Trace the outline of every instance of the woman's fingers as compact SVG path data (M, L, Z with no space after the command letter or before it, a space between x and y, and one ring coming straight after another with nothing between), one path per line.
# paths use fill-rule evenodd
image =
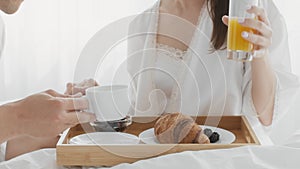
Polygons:
M222 18L223 23L227 26L228 26L228 16L226 15L225 14Z
M85 94L80 92L82 92L81 88L79 88L78 89L77 84L71 83L67 83L66 88L65 94L70 95L75 95L79 93L83 94Z
M72 91L73 85L73 83L67 83L66 88L65 94L68 95L73 95Z
M80 93L83 95L85 95L86 88L87 89L91 87L98 86L99 84L93 79L87 79L79 83L68 83L66 87L66 91L65 94L72 95L74 95Z
M267 16L267 14L264 9L256 6L252 6L251 8L246 11L249 13L255 14L258 18L258 20L262 21L263 22L268 25L270 25L270 22Z
M240 19L238 20L241 25L247 27L257 30L260 34L269 38L273 37L272 36L272 32L271 28L268 25L261 21L254 19L247 18L245 19Z
M265 53L266 49L272 44L272 28L270 27L270 23L266 13L264 9L256 6L252 6L251 8L247 10L248 13L253 14L257 17L255 18L240 18L238 21L242 26L250 28L256 31L252 32L248 32L244 31L241 36L245 39L255 45L255 50L262 51L264 51L260 53Z
M271 44L271 40L268 38L266 38L262 36L255 34L254 34L250 32L246 32L244 31L241 36L245 39L247 40L253 44L257 45L264 48L268 48Z

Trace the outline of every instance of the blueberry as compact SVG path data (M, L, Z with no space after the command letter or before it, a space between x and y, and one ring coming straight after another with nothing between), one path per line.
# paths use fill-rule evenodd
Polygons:
M211 129L207 128L205 129L204 130L204 134L208 137L210 137L212 134L213 133Z
M220 135L216 132L213 132L209 138L211 143L217 143L215 142L219 141L219 139Z

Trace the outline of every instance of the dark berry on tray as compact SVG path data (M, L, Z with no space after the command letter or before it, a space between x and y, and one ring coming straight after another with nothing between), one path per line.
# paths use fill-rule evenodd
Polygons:
M220 136L217 132L213 132L209 138L211 143L217 143L215 142L219 141Z
M213 133L211 129L207 128L205 129L204 130L204 134L208 137L210 137L212 134Z

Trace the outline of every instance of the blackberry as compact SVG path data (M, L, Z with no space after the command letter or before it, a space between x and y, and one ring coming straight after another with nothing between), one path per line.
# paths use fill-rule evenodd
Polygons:
M215 142L219 141L219 139L220 135L216 132L213 132L209 137L211 143L217 143Z
M213 133L211 129L207 128L205 129L204 130L204 134L208 137L210 137Z

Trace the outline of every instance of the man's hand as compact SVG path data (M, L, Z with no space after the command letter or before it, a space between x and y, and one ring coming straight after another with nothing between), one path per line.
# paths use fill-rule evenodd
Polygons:
M56 92L52 90L48 90L48 91L30 96L20 101L11 104L11 111L15 114L16 120L15 124L17 128L17 132L21 135L28 135L33 137L44 138L53 138L57 136L66 129L70 127L74 126L80 123L83 123L95 121L95 117L93 114L81 111L88 109L88 101L83 98L71 98L65 95Z

